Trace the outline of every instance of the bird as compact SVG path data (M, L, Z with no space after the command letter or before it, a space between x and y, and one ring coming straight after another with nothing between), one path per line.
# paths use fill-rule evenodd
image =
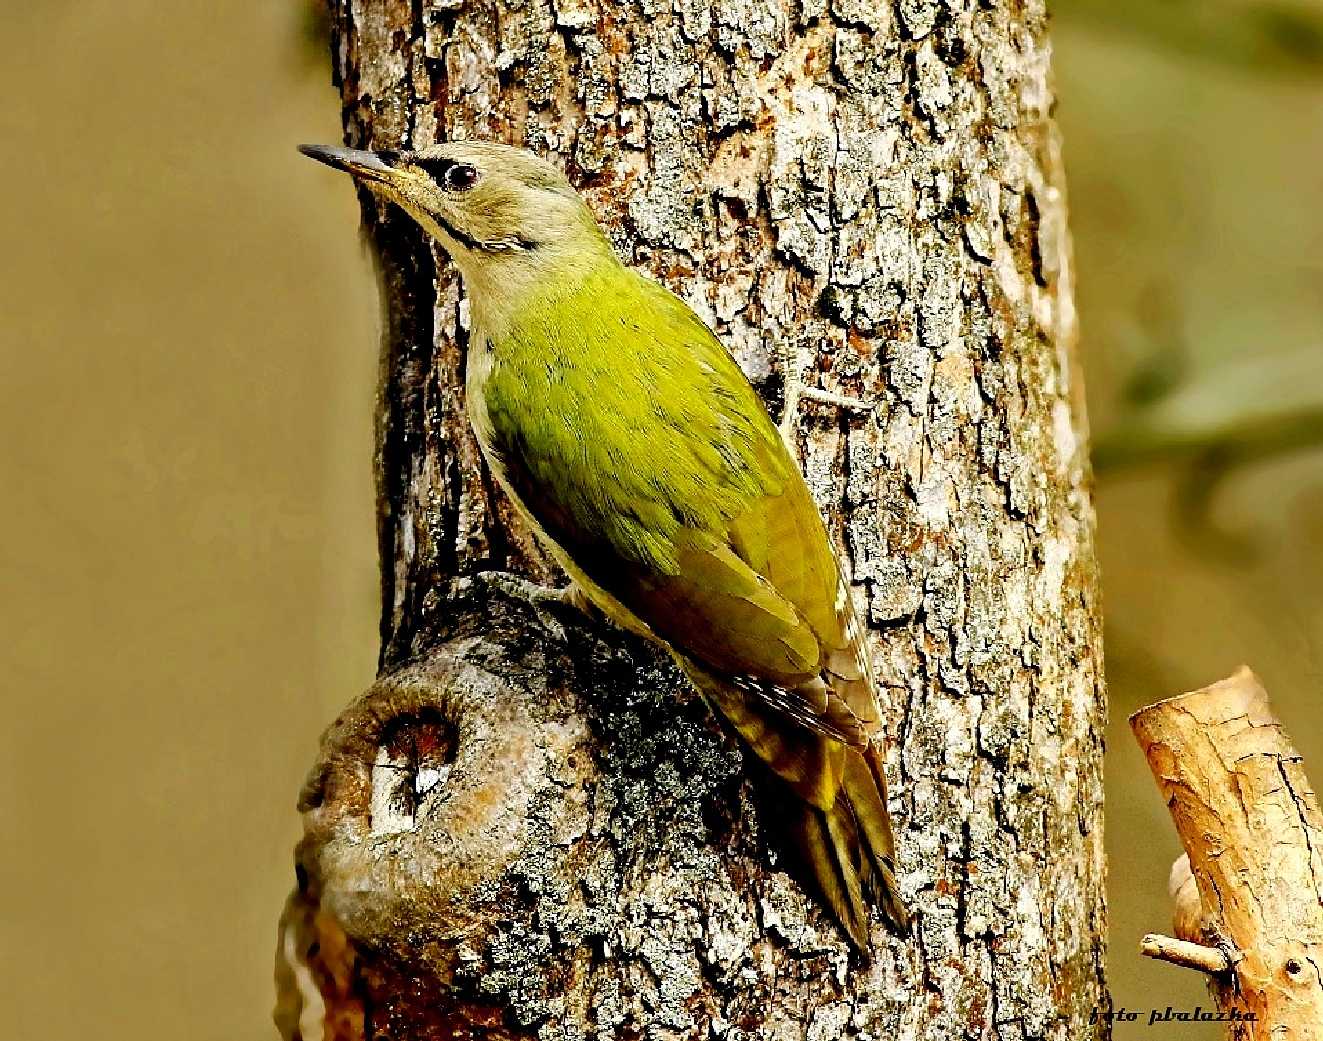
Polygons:
M664 646L708 703L766 767L764 787L824 904L858 953L870 952L870 906L900 935L909 935L909 916L898 891L894 837L887 804L878 691L850 587L798 463L755 389L714 333L680 297L622 262L588 205L554 164L519 147L484 141L446 141L407 151L302 145L303 154L348 174L411 216L443 249L460 272L471 316L464 389L469 420L489 469L523 518L570 578L576 595L617 624Z

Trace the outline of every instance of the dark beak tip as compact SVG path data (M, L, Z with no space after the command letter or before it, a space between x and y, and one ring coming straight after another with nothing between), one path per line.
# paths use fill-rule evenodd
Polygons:
M296 149L303 155L331 166L335 163L335 151L332 147L315 144L299 144Z
M377 153L336 146L309 144L297 145L299 152L306 156L333 168L361 176L379 180L388 173L390 168Z

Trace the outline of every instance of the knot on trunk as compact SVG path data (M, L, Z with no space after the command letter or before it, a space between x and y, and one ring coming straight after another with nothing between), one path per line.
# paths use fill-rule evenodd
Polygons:
M734 743L720 732L670 661L632 637L592 626L574 610L519 597L492 583L478 582L452 607L450 629L410 662L384 675L329 728L300 800L305 832L296 852L297 889L285 911L277 960L282 1001L276 1016L285 1038L569 1037L561 1027L579 1022L622 1036L651 1027L685 1038L739 1016L753 1026L762 1000L740 970L791 953L806 959L819 998L831 992L823 973L845 965L845 951L833 928L786 875L772 869Z

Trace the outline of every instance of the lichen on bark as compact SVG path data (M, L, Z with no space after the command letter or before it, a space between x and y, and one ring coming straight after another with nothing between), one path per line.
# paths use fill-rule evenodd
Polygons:
M422 1023L488 1005L487 1036L1032 1038L1102 1036L1104 934L1101 757L1105 707L1082 386L1075 363L1070 251L1044 12L1041 3L907 0L891 5L832 0L690 2L335 0L333 57L351 144L405 148L441 138L491 138L521 143L562 163L628 260L673 287L711 324L776 411L788 376L869 402L871 412L803 404L796 432L805 472L851 573L888 703L888 768L898 833L900 885L917 923L908 943L876 927L873 964L851 967L842 941L782 870L732 746L649 651L596 629L553 653L547 611L524 613L536 662L563 661L554 699L587 753L567 781L554 754L538 761L546 796L468 906L434 913L428 872L370 876L376 900L390 880L411 879L357 942L360 971L381 975L373 995L425 994L388 1036L431 1037ZM387 317L379 427L384 683L479 655L491 699L538 702L554 684L494 634L453 635L491 608L473 576L503 570L554 583L556 572L515 521L482 468L461 408L466 322L458 282L443 257L406 222L364 195L365 224L381 261ZM334 898L311 824L301 858L316 900ZM437 862L465 852L430 828L400 856ZM603 692L591 669L619 654L633 664L614 695ZM567 833L556 828L577 791L592 805ZM327 738L331 758L346 742L343 729Z

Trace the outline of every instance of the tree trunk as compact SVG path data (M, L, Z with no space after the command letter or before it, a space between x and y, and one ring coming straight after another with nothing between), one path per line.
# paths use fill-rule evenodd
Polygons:
M561 161L626 257L678 291L716 330L777 413L787 372L811 386L867 400L871 412L803 402L794 431L810 485L844 551L889 703L888 756L902 891L917 924L909 941L874 926L872 963L854 961L832 923L784 871L777 837L743 777L740 753L661 654L491 571L552 583L556 575L484 473L463 412L464 310L456 274L404 216L363 195L365 221L383 273L386 316L378 460L383 593L381 681L329 731L303 799L306 833L281 943L285 1037L494 1038L1073 1038L1106 1036L1101 765L1105 706L1082 385L1075 364L1070 252L1041 3L837 0L593 3L583 0L335 0L333 52L350 144L396 148L459 137L513 140Z

